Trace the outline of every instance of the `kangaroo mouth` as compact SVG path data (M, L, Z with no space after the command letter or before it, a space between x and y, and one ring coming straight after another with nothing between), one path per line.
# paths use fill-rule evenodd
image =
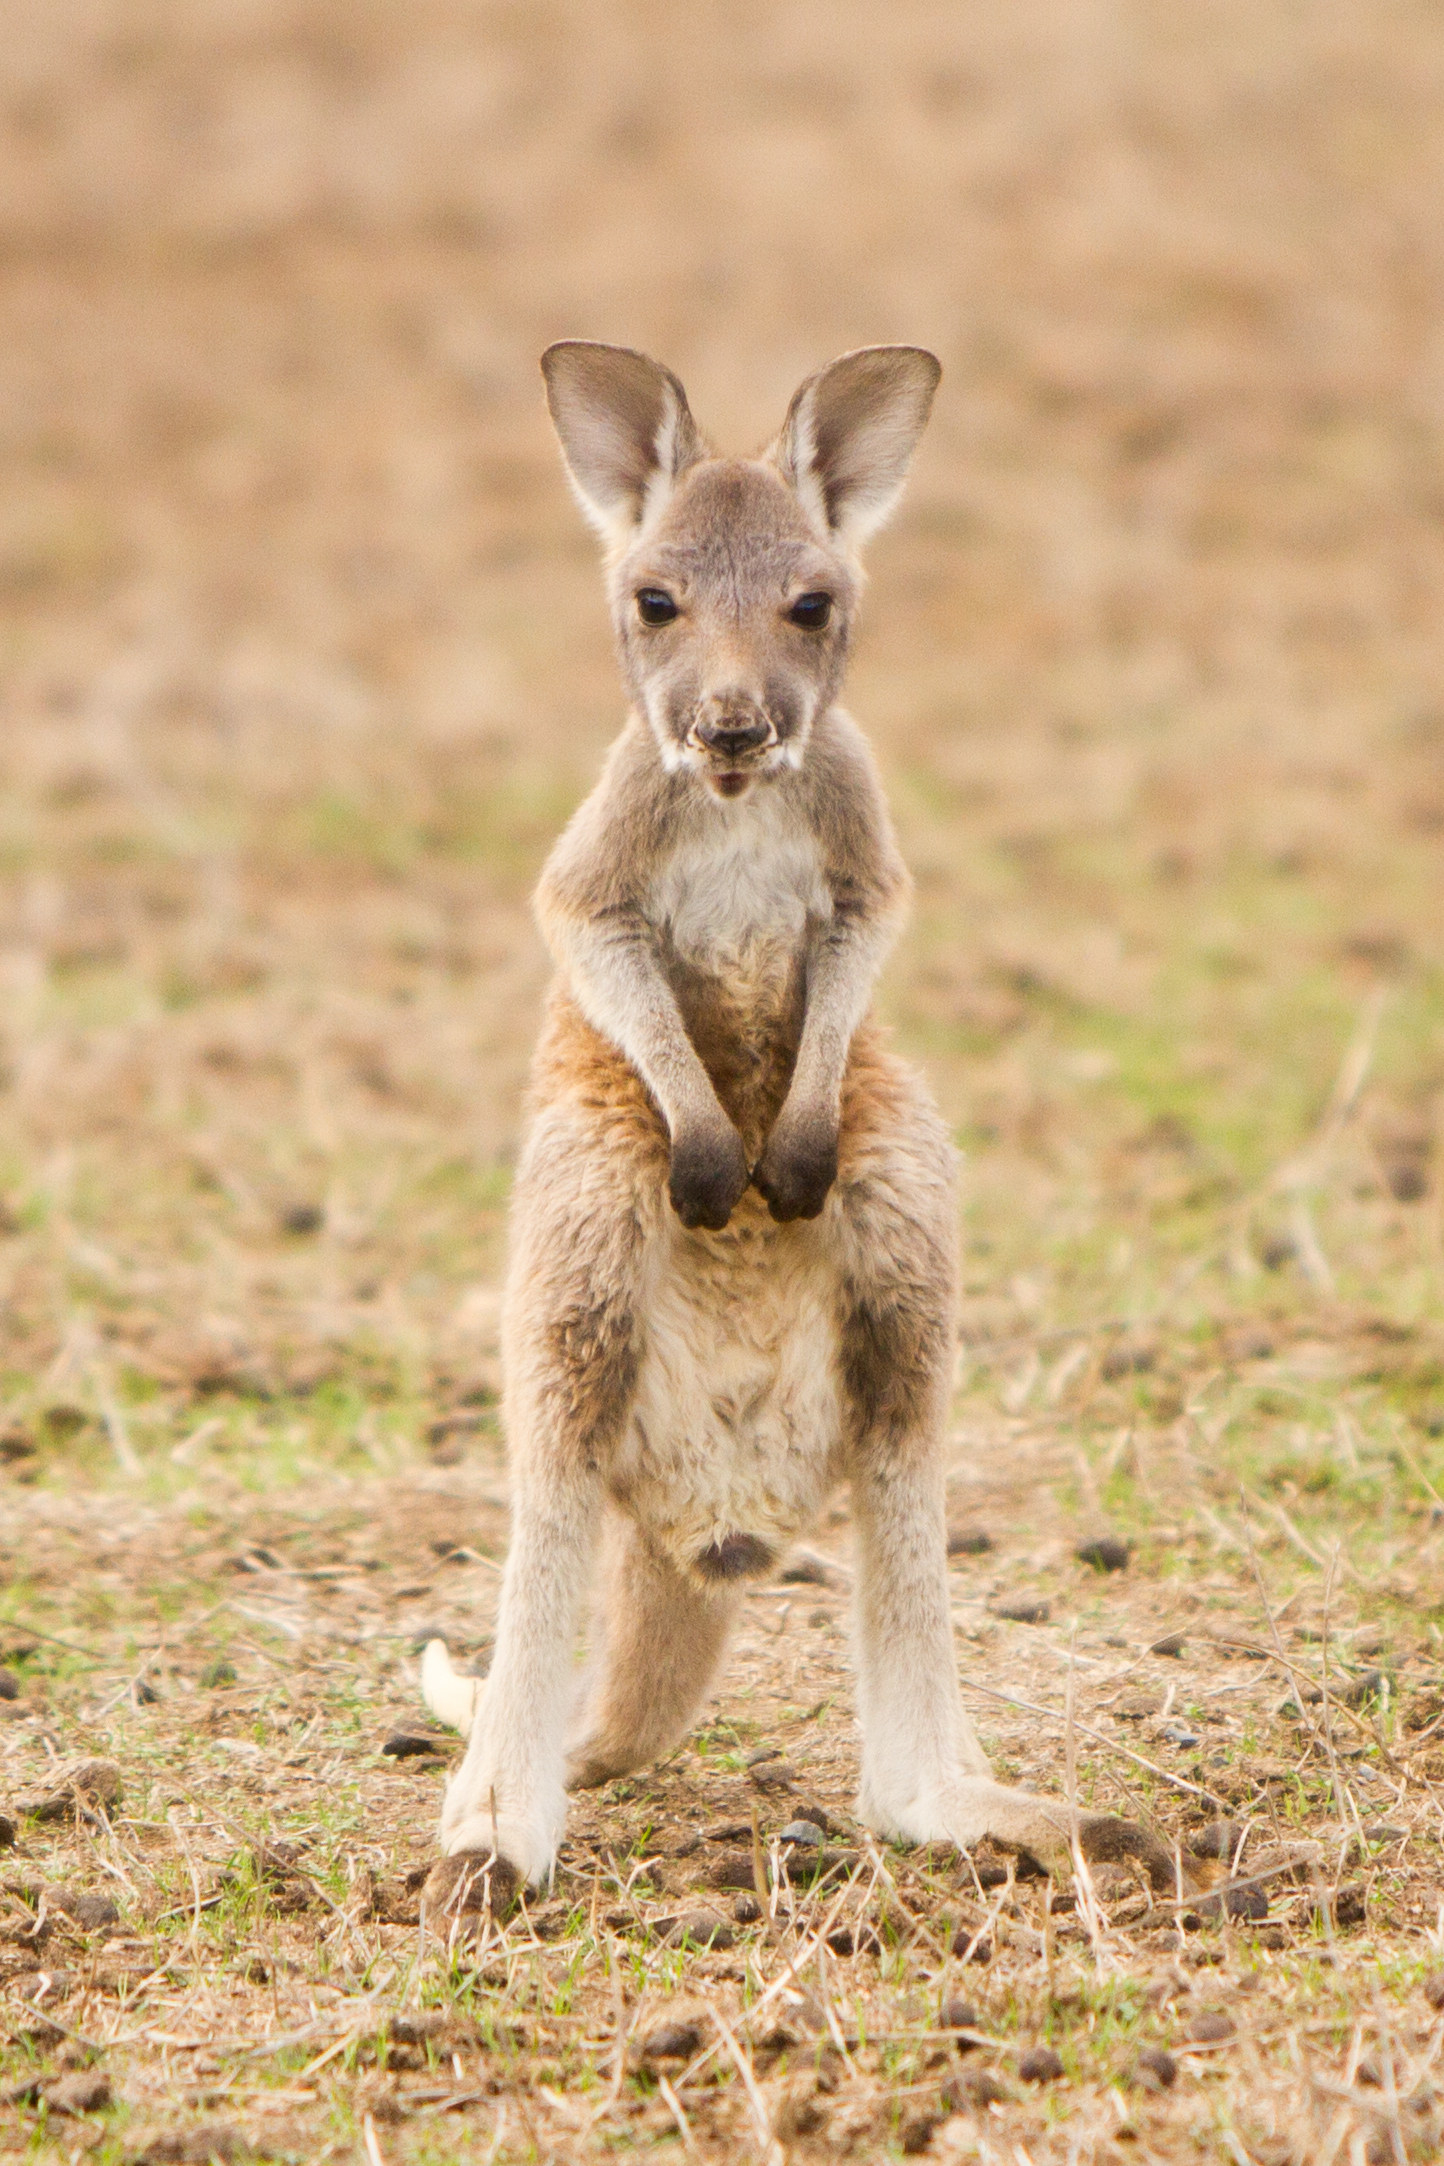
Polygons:
M782 763L779 742L775 736L756 746L744 749L722 748L694 742L691 748L697 766L708 788L721 797L734 799L743 795L757 783L776 773Z
M708 784L717 794L725 798L734 799L744 794L758 777L759 769L755 767L746 768L710 769L707 775Z

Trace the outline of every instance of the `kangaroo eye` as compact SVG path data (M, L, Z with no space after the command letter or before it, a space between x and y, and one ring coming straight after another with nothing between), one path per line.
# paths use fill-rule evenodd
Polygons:
M823 591L803 594L792 604L787 613L790 622L804 629L819 630L825 629L830 620L833 604L832 597Z
M679 613L677 605L673 598L662 589L646 588L638 591L636 601L639 615L643 623L652 626L664 625L673 621Z

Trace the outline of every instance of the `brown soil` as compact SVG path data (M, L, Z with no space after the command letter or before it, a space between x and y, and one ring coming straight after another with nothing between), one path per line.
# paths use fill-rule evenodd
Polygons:
M1127 7L634 7L50 2L5 25L0 127L0 1159L2 1698L0 2154L62 2158L588 2159L651 2144L678 2158L1414 2160L1437 2149L1441 1631L1444 624L1440 176L1444 31L1426 5ZM759 1591L705 1725L662 1770L578 1802L556 1889L480 1946L443 1951L415 1923L445 1757L384 1755L388 1731L419 1728L415 1651L432 1628L484 1659L506 1529L494 1334L503 1212L544 965L526 910L534 872L618 720L596 565L546 434L534 357L567 333L660 352L724 443L761 440L804 371L849 344L906 337L938 349L945 383L903 516L880 543L851 697L882 754L919 897L884 1003L969 1150L967 1279L951 1502L956 1613L972 1708L1000 1767L1141 1816L1184 1844L1225 1810L1246 1840L1222 1920L1099 1872L1095 1901L953 1858L877 1850L852 1821L845 1516L818 1529L819 1576ZM828 1823L821 1885L776 1878L780 1830L810 1808ZM727 1925L726 1947L674 1938L696 1913Z

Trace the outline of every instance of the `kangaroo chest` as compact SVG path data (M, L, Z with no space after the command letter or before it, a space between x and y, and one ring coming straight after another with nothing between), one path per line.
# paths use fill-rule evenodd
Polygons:
M826 920L832 912L816 839L781 795L763 786L736 806L718 804L713 818L682 841L663 865L654 887L651 911L666 944L681 964L718 980L738 997L762 993L771 982L785 980L805 944L809 924Z
M785 1092L802 1025L805 1000L805 958L810 930L831 917L831 903L815 838L778 796L762 791L738 807L718 806L716 819L681 842L661 871L651 901L660 950L684 1023L724 1105L751 1149L758 1149Z

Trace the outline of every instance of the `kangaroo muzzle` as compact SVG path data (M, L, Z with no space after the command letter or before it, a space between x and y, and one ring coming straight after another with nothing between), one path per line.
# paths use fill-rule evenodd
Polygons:
M748 783L761 755L777 744L777 732L771 718L752 700L711 699L703 701L690 732L691 742L707 756L713 782L724 794L734 794Z

